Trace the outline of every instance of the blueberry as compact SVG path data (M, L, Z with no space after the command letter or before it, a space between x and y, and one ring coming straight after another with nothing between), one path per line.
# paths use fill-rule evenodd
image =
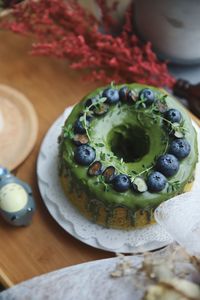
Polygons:
M103 115L107 113L109 109L109 105L105 103L100 103L94 110L94 114L98 115L99 116Z
M128 190L130 186L130 180L127 175L121 174L120 174L115 177L114 178L112 182L113 184L114 189L119 192L124 192Z
M147 88L146 88L142 90L141 90L139 94L139 98L140 100L144 100L147 105L149 105L153 103L155 99L155 97L154 93L151 89Z
M181 113L176 109L169 109L165 114L165 118L173 123L179 123L181 121L182 117Z
M96 156L95 150L91 147L88 145L82 145L78 147L77 147L75 151L74 156L76 162L81 165L86 166L90 165L94 160Z
M169 153L173 154L174 155L179 159L182 159L188 156L191 150L191 146L190 145L187 141L188 140L182 139L176 139L172 141L169 148Z
M158 192L164 189L167 183L167 180L165 176L161 173L156 171L157 172L153 172L148 176L147 181L147 185L150 192Z
M96 161L92 163L88 169L88 175L92 176L96 176L101 174L102 172L102 163L100 161Z
M178 172L179 166L179 162L177 158L174 155L170 154L164 154L159 157L156 164L156 168L159 172L163 173L166 177L169 177L174 175Z
M110 104L114 104L118 102L120 100L119 97L119 93L117 89L109 88L108 88L104 90L102 96L102 97L106 97L107 98L106 103Z
M116 175L115 174L115 168L112 166L110 166L106 168L103 173L104 178L106 183L111 183L113 179L114 179Z
M144 179L140 177L136 177L132 183L132 187L135 192L139 192L142 193L147 191L147 187L146 183Z
M93 113L94 112L91 111L87 112L86 119L86 120L88 123L89 124L93 118ZM79 117L81 117L85 114L83 113L81 113L80 112Z
M75 145L79 146L85 144L86 144L90 141L89 140L86 134L75 134L73 140Z
M130 105L131 104L137 101L138 99L138 94L135 92L137 91L131 90L129 92L128 90L127 101Z
M85 107L87 107L91 106L91 105L96 103L97 102L96 98L88 98L85 103ZM95 108L93 107L89 108L91 109Z
M85 134L86 132L86 131L82 123L83 122L79 120L81 119L77 119L74 125L74 133L79 134Z
M126 102L128 98L128 93L129 91L127 87L125 86L123 87L119 90L119 96L120 100Z
M79 119L77 119L74 125L74 133L77 134L85 134L86 132L85 127L84 129L83 122ZM86 120L86 126L88 127L89 125L90 119L91 121L90 117L87 117Z

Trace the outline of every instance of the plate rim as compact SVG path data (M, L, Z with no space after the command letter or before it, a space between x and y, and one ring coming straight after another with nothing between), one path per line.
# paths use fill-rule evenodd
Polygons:
M20 151L15 160L10 162L11 163L7 163L5 167L12 171L13 170L25 160L32 150L35 144L38 134L39 126L38 122L38 118L34 107L30 100L22 93L14 88L4 84L0 84L0 93L2 92L1 91L7 95L9 100L9 96L11 96L11 101L16 103L16 106L20 106L24 108L25 108L27 119L29 123L30 127L30 133L29 138L30 139L26 140L26 144L24 148L23 146L23 151Z

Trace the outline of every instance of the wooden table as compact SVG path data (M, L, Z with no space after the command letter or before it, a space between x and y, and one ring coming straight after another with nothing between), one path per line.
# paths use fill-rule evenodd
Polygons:
M75 103L87 93L95 88L98 84L84 82L79 74L70 70L65 62L48 58L32 57L28 55L31 41L25 38L20 37L10 33L0 32L0 83L7 84L17 89L25 94L33 104L38 115L39 123L39 132L37 141L33 151L29 156L17 169L15 173L19 178L26 181L32 186L36 202L37 208L32 225L26 228L17 228L9 226L2 220L0 220L0 281L7 287L38 275L64 267L88 261L114 256L114 254L96 249L86 245L78 241L63 230L50 215L44 205L39 192L37 184L36 171L36 162L41 142L45 134L52 123L63 112L66 107Z
M0 32L0 83L7 84L17 89L25 94L33 104L37 112L39 121L39 132L37 142L32 152L26 160L16 169L16 175L23 180L27 181L33 188L37 206L37 210L31 226L26 228L15 228L8 225L2 220L0 220L0 281L7 287L38 275L64 267L88 261L114 256L114 254L96 249L86 245L78 241L67 233L55 222L46 209L40 196L37 184L36 171L36 162L41 142L46 132L52 123L63 111L66 107L75 103L84 95L97 86L97 84L84 82L79 74L70 70L65 62L48 58L32 57L27 54L30 47L30 40L14 35L10 33Z

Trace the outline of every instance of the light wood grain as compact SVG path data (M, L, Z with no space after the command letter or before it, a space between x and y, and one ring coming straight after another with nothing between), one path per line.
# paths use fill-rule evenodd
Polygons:
M15 284L38 275L64 267L88 261L114 256L112 253L92 248L78 241L65 232L51 217L45 207L38 191L36 175L36 160L41 142L46 132L52 123L64 110L68 106L74 104L86 94L98 85L83 81L78 73L70 70L65 62L47 58L30 57L27 53L30 48L30 40L5 32L0 32L0 83L7 84L17 89L26 95L30 100L34 106L39 119L39 133L36 144L32 152L29 156L17 169L15 173L21 179L26 181L32 186L37 206L37 210L31 226L26 228L17 228L9 226L2 220L0 220L0 277L7 286Z
M4 271L0 270L0 282L3 287L8 288L12 287L14 285L13 283L8 277L5 273Z
M35 276L41 274L64 267L88 261L104 258L111 257L111 253L92 248L78 241L65 232L51 217L45 207L38 191L36 176L36 160L41 142L46 132L52 123L64 110L67 106L75 104L84 95L95 88L97 84L84 82L79 74L70 70L65 62L47 58L32 57L27 54L30 48L30 40L5 32L0 32L0 83L9 85L17 89L26 95L30 100L34 106L39 119L39 132L36 144L32 152L26 160L17 169L15 173L21 179L26 181L32 186L37 206L37 210L31 226L26 228L17 228L9 226L2 220L0 220L0 277L4 278L3 283L7 280L7 285L14 284Z
M6 166L10 170L12 170L18 166L25 159L32 149L35 143L37 137L38 129L38 122L36 114L33 106L26 97L15 89L9 87L9 86L0 84L0 104L1 102L0 111L0 165Z

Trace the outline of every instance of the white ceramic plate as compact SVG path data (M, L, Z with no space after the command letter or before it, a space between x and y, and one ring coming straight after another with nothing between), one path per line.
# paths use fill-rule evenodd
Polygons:
M40 152L38 157L37 170L39 188L43 199L46 206L52 216L58 223L62 227L73 236L83 242L91 246L105 250L114 252L131 253L143 252L160 248L172 242L172 239L166 231L157 224L152 225L130 231L112 229L108 229L96 224L92 223L81 215L67 199L64 193L59 180L57 163L58 157L58 148L57 139L60 133L65 120L70 113L72 108L67 108L63 115L58 118L48 131L41 146ZM195 191L198 187L196 180L193 187ZM198 175L200 168L198 162ZM200 135L198 127L198 136Z

